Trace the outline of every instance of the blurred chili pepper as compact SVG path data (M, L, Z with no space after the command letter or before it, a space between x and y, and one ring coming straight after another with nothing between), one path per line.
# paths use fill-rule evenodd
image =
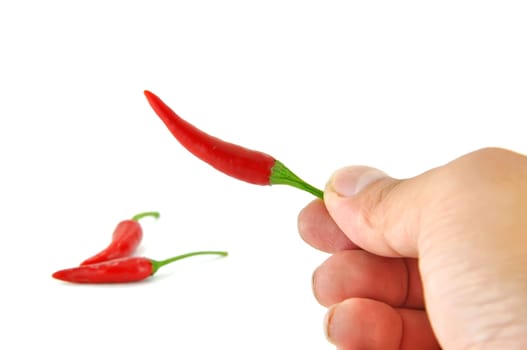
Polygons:
M227 256L228 252L218 251L198 251L177 256L159 261L143 257L129 257L112 260L94 264L86 265L68 269L61 270L53 273L52 277L59 280L75 283L87 283L91 284L112 283L123 283L141 281L155 274L161 267L178 260L197 255L214 255Z
M109 246L97 254L87 259L81 263L81 266L98 263L109 260L130 256L136 249L142 240L143 234L142 228L138 221L142 218L149 216L159 218L160 214L157 212L144 212L134 216L131 220L125 220L120 222L115 229L112 236L112 241Z
M324 197L323 192L307 183L296 175L282 163L271 156L262 152L248 149L238 145L223 141L200 130L180 117L158 97L149 91L143 91L151 106L177 140L189 151L199 158L223 173L243 181L259 185L265 185L286 184L304 190L320 198Z

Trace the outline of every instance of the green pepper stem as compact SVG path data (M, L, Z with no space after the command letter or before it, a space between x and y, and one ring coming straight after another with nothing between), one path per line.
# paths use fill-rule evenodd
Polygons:
M137 214L134 216L133 216L131 220L136 221L137 221L145 217L151 216L149 217L155 217L157 220L160 216L159 212L155 212L151 211L152 212L144 212Z
M193 252L180 255L163 260L159 261L153 260L151 260L152 266L152 275L156 273L158 269L162 267L175 261L187 258L192 256L203 255L214 255L227 256L228 254L227 252L223 251L195 251L197 252Z
M323 198L323 191L322 191L307 183L295 174L282 163L275 159L275 164L271 170L270 183L272 185L279 184L283 184L291 186L308 192L312 194L321 199Z

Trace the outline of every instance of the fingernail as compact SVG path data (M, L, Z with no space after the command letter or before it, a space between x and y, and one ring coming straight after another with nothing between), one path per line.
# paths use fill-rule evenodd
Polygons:
M387 177L387 174L377 169L364 166L353 166L337 170L332 176L329 183L329 188L342 197L349 197L357 194L370 184L382 178Z
M316 298L315 285L315 275L318 269L317 267L312 274L311 283L312 291Z
M327 311L325 315L324 322L324 333L326 338L329 342L333 344L333 342L331 338L331 323L334 313L336 306L337 305L332 305Z

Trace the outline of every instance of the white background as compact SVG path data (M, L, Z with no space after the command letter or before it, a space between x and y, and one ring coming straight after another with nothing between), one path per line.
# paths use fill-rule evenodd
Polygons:
M322 188L333 170L350 163L376 166L396 177L410 177L483 146L502 146L527 154L525 125L527 113L527 11L523 1L226 1L89 1L1 1L0 6L0 258L2 279L0 310L2 349L53 348L90 349L331 349L322 332L323 307L318 305L311 293L311 272L327 257L301 241L296 228L297 213L314 197L290 187L257 187L231 179L193 157L174 140L145 101L143 89L152 90L191 123L224 139L272 154L309 182ZM229 250L226 260L198 257L166 267L146 283L114 286L81 286L64 284L49 277L55 270L73 266L107 245L116 222L146 210L159 210L162 218L142 220L145 235L140 254L156 259L200 249Z

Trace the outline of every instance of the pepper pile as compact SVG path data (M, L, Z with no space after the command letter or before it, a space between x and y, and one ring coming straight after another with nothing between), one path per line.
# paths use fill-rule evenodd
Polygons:
M120 283L141 281L155 274L161 267L176 261L193 256L202 255L212 255L227 256L227 252L221 251L197 251L176 256L160 261L151 259L144 257L136 257L131 255L136 251L143 237L143 232L138 220L148 216L159 218L159 212L145 212L135 215L131 220L124 220L119 223L114 230L111 243L105 249L93 256L85 260L77 267L60 270L52 274L52 277L63 281L75 283Z

